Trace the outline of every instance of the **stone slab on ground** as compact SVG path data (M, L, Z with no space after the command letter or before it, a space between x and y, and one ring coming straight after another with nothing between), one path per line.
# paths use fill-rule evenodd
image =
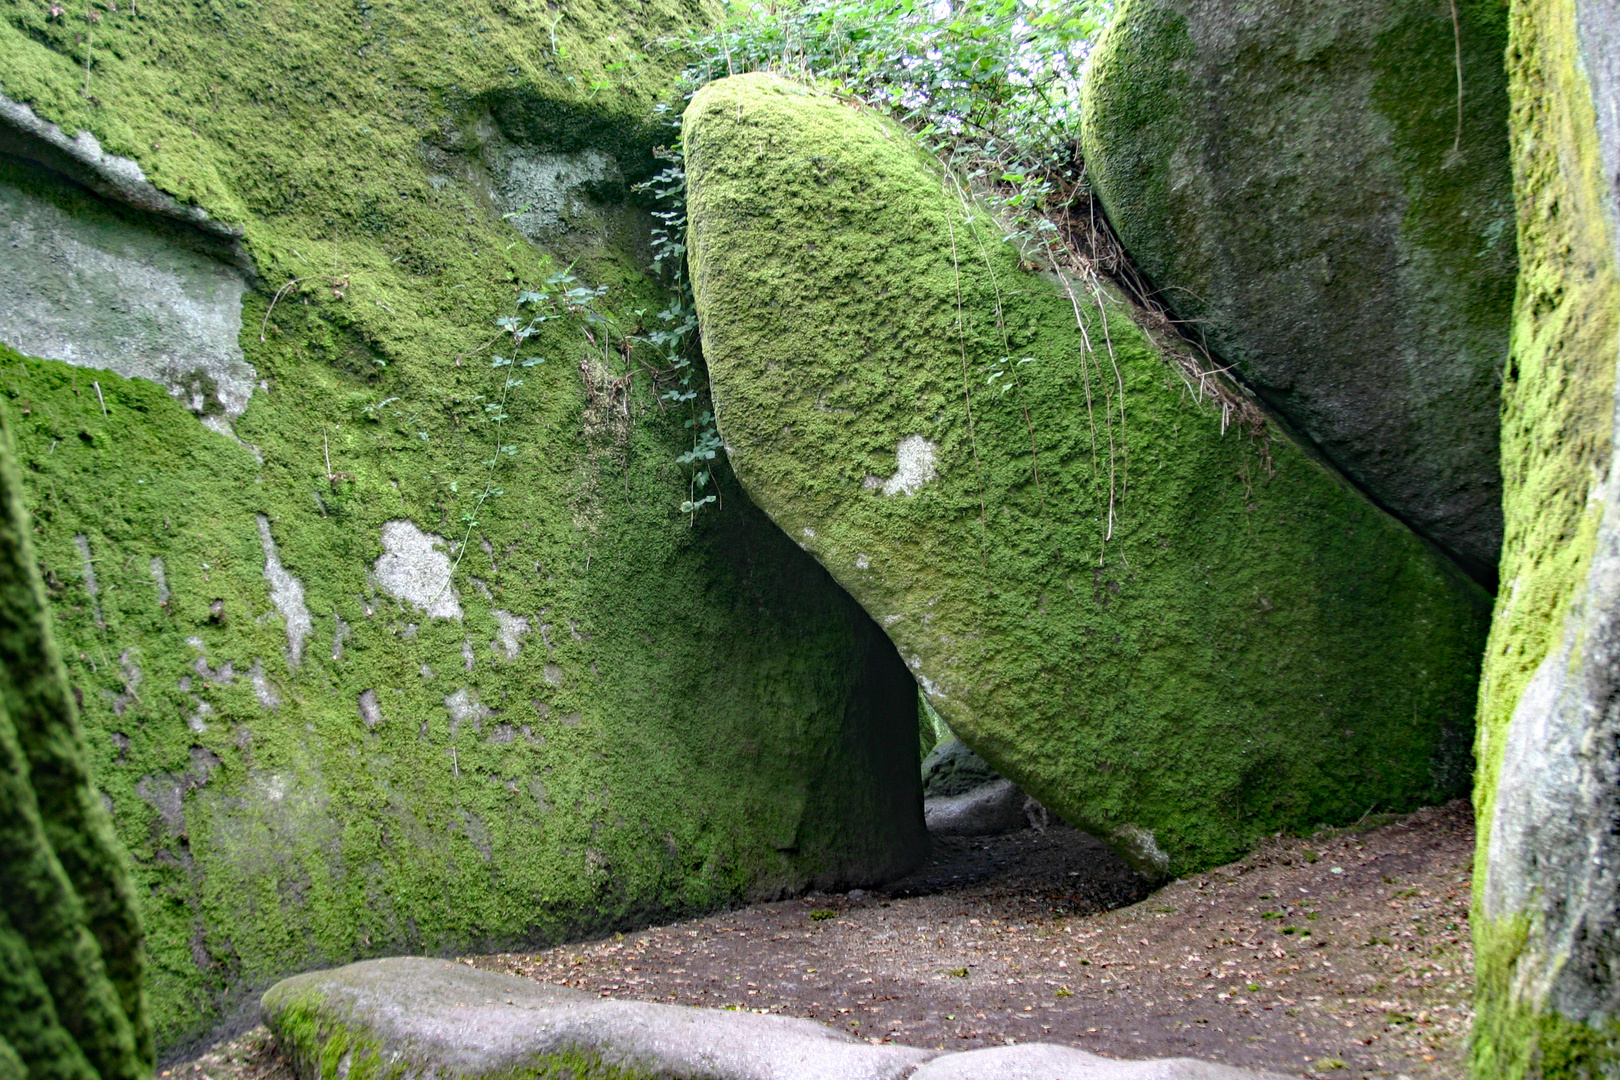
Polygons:
M264 995L263 1007L268 1025L285 1044L304 1080L325 1079L328 1066L345 1071L322 1052L334 1038L344 1039L350 1048L373 1048L384 1059L425 1075L491 1077L566 1056L595 1057L627 1072L665 1077L716 1077L725 1080L793 1080L832 1077L850 1080L898 1080L935 1053L910 1047L876 1046L809 1020L628 1001L605 1001L593 995L437 959L403 957L364 962L284 980Z
M911 1080L1094 1080L1234 1080L1280 1076L1272 1073L1257 1073L1189 1058L1119 1061L1076 1049L1049 1044L1026 1044L943 1055L923 1065L911 1075Z
M589 1061L633 1075L722 1080L980 1080L1041 1076L1046 1080L1228 1080L1272 1076L1186 1059L1122 1062L1063 1047L1039 1044L951 1054L892 1044L875 1045L809 1020L741 1012L612 1000L445 960L398 956L284 979L263 996L263 1014L303 1080L330 1080L372 1061L412 1076L459 1077L493 1076L540 1068L555 1060Z

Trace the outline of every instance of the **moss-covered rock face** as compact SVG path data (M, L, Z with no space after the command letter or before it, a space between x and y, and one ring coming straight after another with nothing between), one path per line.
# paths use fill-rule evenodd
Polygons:
M1110 842L1150 874L1176 873L1233 857L1261 833L1450 797L1467 785L1469 727L1489 601L1447 560L1284 437L1224 429L1218 409L1198 403L1116 294L1075 283L1076 305L1050 280L1024 272L994 224L968 207L907 134L875 117L771 76L739 76L710 84L689 104L685 122L694 283L721 431L740 479L755 501L831 571L889 633L952 731L1042 803Z
M1479 969L1473 1053L1474 1075L1495 1078L1612 1076L1620 1067L1620 888L1615 795L1620 779L1619 729L1613 704L1620 691L1620 492L1615 492L1616 367L1620 360L1620 133L1613 103L1620 98L1620 19L1612 5L1571 0L1537 0L1514 5L1509 59L1521 270L1505 393L1503 440L1506 526L1503 579L1482 679L1475 800L1480 831L1473 926Z
M1492 584L1502 535L1498 462L1498 382L1507 347L1515 265L1503 58L1507 0L1412 5L1398 0L1262 0L1127 0L1092 60L1084 96L1084 151L1090 177L1124 244L1176 314L1207 334L1207 343L1365 492L1456 557L1477 580Z
M0 809L0 1076L58 1077L62 1080L146 1080L154 1065L154 1043L144 983L146 965L140 921L126 855L116 839L107 810L91 782L75 704L51 628L8 425L0 415Z
M686 414L660 407L653 374L619 344L666 301L643 272L648 218L627 189L652 171L658 101L674 82L645 44L712 14L684 3L467 5L284 3L230 9L154 0L66 13L0 1L0 196L9 251L0 321L0 389L15 428L36 545L84 723L90 770L131 853L149 939L152 1011L163 1043L195 1034L281 975L370 955L537 943L821 883L868 883L906 870L923 855L915 684L879 627L726 479L722 505L684 517ZM606 286L589 322L551 300L523 310L556 315L524 347L534 366L491 366L513 347L494 322L571 262L581 288Z

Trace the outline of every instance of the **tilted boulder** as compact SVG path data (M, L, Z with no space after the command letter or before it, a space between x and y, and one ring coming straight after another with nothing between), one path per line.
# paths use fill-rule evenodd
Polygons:
M1585 0L1540 0L1515 6L1510 61L1521 274L1505 397L1503 436L1507 534L1502 563L1503 581L1482 677L1475 799L1479 835L1472 927L1477 973L1472 1072L1482 1078L1610 1076L1620 1062L1620 722L1620 476L1616 381L1620 350L1620 17L1613 5Z
M1083 149L1088 172L1119 238L1166 304L1366 493L1457 558L1479 581L1492 584L1502 535L1498 457L1499 381L1507 349L1515 267L1503 54L1507 5L1497 0L1413 5L1402 0L1127 0L1091 60L1083 97Z
M1073 281L1074 301L1050 278L1026 273L992 221L973 210L904 130L774 76L746 75L714 82L694 96L685 117L693 279L719 426L738 477L757 504L822 563L887 631L950 728L995 768L1068 822L1099 836L1152 876L1229 860L1264 833L1440 800L1465 790L1477 667L1489 600L1445 558L1274 429L1224 428L1220 409L1202 402L1115 292Z
M690 429L657 396L679 385L629 334L670 300L646 273L648 216L627 189L660 168L651 150L670 135L654 107L676 91L677 69L623 56L717 13L685 2L519 9L477 1L447 12L314 1L273 10L99 8L91 56L83 53L84 18L17 7L0 26L0 346L0 399L12 417L35 545L73 689L81 696L87 773L129 851L152 963L148 989L160 1043L197 1036L287 973L382 953L536 945L817 885L849 888L904 873L925 856L914 682L880 628L719 472L723 503L688 516ZM547 319L518 347L496 318Z

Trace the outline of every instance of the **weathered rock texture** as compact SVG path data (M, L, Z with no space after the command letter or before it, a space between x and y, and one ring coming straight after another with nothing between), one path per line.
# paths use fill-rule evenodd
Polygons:
M0 304L0 340L28 346L0 360L0 393L14 419L35 541L83 718L89 769L133 858L151 955L151 999L161 1042L190 1036L286 973L385 952L434 952L547 941L807 886L866 884L910 868L926 850L917 767L916 689L893 647L860 608L722 476L724 503L690 521L677 511L688 484L675 459L692 437L622 337L668 302L643 271L648 219L626 188L649 175L669 128L652 121L676 74L645 59L648 43L715 14L698 4L564 5L363 6L319 0L220 10L147 2L53 16L48 6L0 0L0 92L6 96L0 203L10 208ZM604 322L555 317L524 348L536 366L491 367L513 347L494 322L570 262Z
M1415 5L1399 0L1260 0L1128 0L1092 59L1084 99L1083 147L1089 175L1122 242L1174 312L1363 490L1453 555L1479 580L1492 584L1502 534L1498 456L1499 375L1506 354L1515 267L1504 72L1506 0L1473 0Z
M0 1075L65 1080L146 1080L154 1066L154 1043L145 993L142 931L125 854L115 837L109 815L91 781L70 686L52 634L8 426L0 415Z
M1269 1076L1187 1058L1120 1062L1066 1047L1040 1044L954 1054L900 1045L877 1045L806 1019L598 998L590 994L440 960L400 958L372 961L295 977L273 987L262 1000L266 1022L291 1054L301 1080L365 1080L394 1075L452 1078L534 1077L582 1080L906 1080L1035 1080L1264 1080Z
M1447 798L1467 785L1469 731L1488 600L1446 560L1283 436L1224 432L1218 410L1195 402L1172 367L1111 291L1079 292L1076 308L1051 280L1025 273L991 221L969 209L906 132L768 75L713 82L692 99L685 121L694 283L719 423L738 476L755 501L825 566L887 631L950 728L1005 776L1071 823L1104 838L1150 875L1175 873L1229 859L1265 832Z
M1612 1076L1620 1069L1620 719L1620 474L1616 466L1616 368L1620 358L1620 18L1613 5L1581 0L1541 0L1514 5L1510 59L1521 272L1505 398L1503 438L1507 536L1502 556L1503 579L1483 675L1475 798L1480 835L1473 924L1478 976L1473 1065L1476 1076L1494 1078Z

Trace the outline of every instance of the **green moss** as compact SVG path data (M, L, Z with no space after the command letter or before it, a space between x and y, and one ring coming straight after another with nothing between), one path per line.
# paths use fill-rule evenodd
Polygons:
M1526 999L1514 970L1530 936L1529 918L1518 916L1496 922L1475 920L1476 960L1476 1018L1472 1029L1470 1073L1478 1077L1549 1080L1592 1080L1613 1075L1620 1062L1620 1021L1599 1026L1536 1007Z
M1110 221L1122 235L1153 234L1161 224L1156 218L1178 204L1170 187L1169 156L1163 152L1164 143L1186 139L1189 134L1182 104L1192 87L1188 68L1198 53L1183 15L1162 4L1123 2L1091 57L1082 92L1083 116L1100 118L1083 127L1083 148L1091 181L1106 205ZM1138 245L1132 254L1151 281L1164 281L1173 270L1155 245ZM1141 57L1153 57L1153 63L1141 63Z
M0 837L0 1037L33 1076L73 1080L142 1080L154 1064L152 1033L146 1007L141 929L130 886L126 859L87 772L85 751L65 671L55 646L34 553L8 423L0 413L0 802L7 810Z
M607 152L633 182L661 136L654 106L675 84L669 59L648 59L653 39L708 18L712 8L654 0L628 20L618 5L286 3L249 9L163 2L98 9L86 100L82 25L9 0L0 5L0 89L70 130L86 124L110 151L133 156L155 183L240 226L260 284L245 300L241 347L265 385L233 425L240 442L208 430L157 385L3 352L0 391L12 411L38 550L74 688L82 695L91 772L132 855L148 935L154 1023L165 1044L198 1034L250 993L289 973L373 955L542 944L823 883L866 882L910 868L925 842L917 796L915 688L883 634L720 473L723 507L692 522L677 512L687 481L674 460L690 434L659 402L649 373L580 319L555 320L534 343L550 360L523 372L498 436L483 420L508 371L489 367L493 319L567 261L586 282L609 286L603 314L630 332L663 303L629 240L566 236L549 255L516 235L489 201L490 167L480 148L497 135L537 153ZM455 546L462 619L434 619L378 590L373 575L383 523L404 518ZM284 568L301 582L313 627L296 665L266 578L260 514ZM84 214L144 227L137 218L10 167L3 180ZM507 657L496 610L529 621L517 656ZM476 709L457 721L445 701L464 690ZM477 505L493 457L500 495ZM608 208L644 231L632 203ZM381 720L362 715L363 692L373 692Z
M991 221L966 208L905 132L804 89L762 76L741 76L705 87L686 112L693 274L722 433L748 492L883 624L954 732L1043 803L1154 867L1139 830L1149 829L1173 874L1231 859L1262 834L1450 798L1467 785L1467 740L1489 601L1443 558L1276 431L1256 440L1195 398L1117 295L1079 293L1087 352L1069 301L1048 279L1025 273ZM937 476L905 494L883 494L902 442L919 437L932 446Z
M1602 507L1592 497L1606 482L1613 446L1616 355L1620 355L1620 279L1605 210L1607 194L1590 87L1581 68L1573 2L1515 4L1508 53L1520 264L1512 349L1504 383L1503 464L1507 531L1502 560L1503 578L1481 680L1474 802L1479 829L1475 879L1476 909L1481 911L1497 783L1510 720L1531 676L1564 638L1570 605L1587 580ZM1548 957L1526 913L1507 913L1502 919L1475 918L1473 936L1481 960L1473 1051L1475 1076L1585 1077L1613 1068L1614 1032L1597 1032L1535 1000L1527 989Z
M1391 126L1393 153L1407 201L1399 226L1413 249L1425 252L1441 274L1461 287L1461 295L1449 299L1452 308L1475 334L1489 333L1475 348L1497 348L1513 295L1510 170L1506 145L1507 85L1500 66L1507 42L1507 0L1463 0L1456 5L1457 23L1414 10L1381 31L1373 52L1373 104ZM1481 272L1481 260L1505 253L1508 273ZM1484 211L1496 232L1483 232L1474 218ZM1460 49L1464 67L1458 88L1457 54ZM1449 94L1435 94L1436 86L1448 86ZM1481 192L1494 192L1494 200L1482 200Z
M386 1047L373 1033L354 1020L334 1019L319 992L307 991L296 998L275 1000L266 1006L273 1009L278 1044L293 1061L297 1075L308 1080L396 1080L412 1069L408 1059L385 1064ZM521 1067L492 1073L472 1074L478 1080L651 1080L651 1073L608 1064L595 1052L572 1051L540 1056Z

